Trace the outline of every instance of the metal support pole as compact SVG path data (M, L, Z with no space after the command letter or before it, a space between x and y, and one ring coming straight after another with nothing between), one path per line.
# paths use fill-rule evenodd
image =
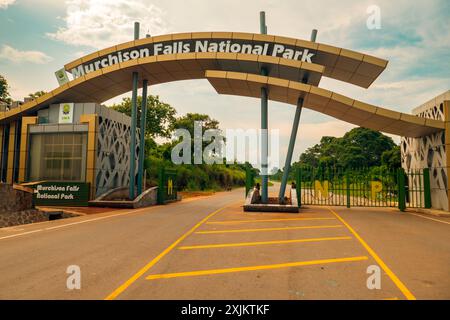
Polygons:
M136 148L136 140L137 106L137 101L138 79L138 73L133 71L132 76L132 89L131 114L130 137L130 166L129 197L131 201L135 198L135 170ZM135 21L134 26L134 40L139 39L139 23Z
M262 87L261 90L261 181L261 203L268 203L268 131L268 93L266 87ZM265 21L265 12L261 10L260 15L260 34L267 34L267 27ZM264 67L261 70L261 75L267 76L267 71Z
M267 26L265 22L265 13L266 12L262 11L260 13L260 33L263 34L267 34Z
M138 195L142 193L143 189L144 162L145 158L145 136L146 126L147 104L147 96L148 80L144 79L143 82L142 96L141 107L140 130L139 158L138 161L138 169L137 192ZM145 185L144 188L145 191Z
M261 89L261 176L262 180L261 185L261 199L262 203L267 203L268 199L268 99L267 88L263 87ZM261 73L265 76L266 71Z
M135 197L135 174L136 174L135 170L136 148L136 133L137 101L138 79L138 73L133 71L132 76L132 80L133 86L132 90L131 113L130 138L130 176L129 193L129 197L132 201Z
M279 203L284 203L284 197L291 164L293 152L294 147L298 129L301 112L303 104L303 98L299 98L297 104L294 120L291 132L289 145L286 158L281 184L278 197ZM311 41L315 43L317 35L317 30L313 28L311 35ZM308 82L308 75L303 80L304 84Z
M139 38L140 26L139 22L134 22L134 40L138 40Z

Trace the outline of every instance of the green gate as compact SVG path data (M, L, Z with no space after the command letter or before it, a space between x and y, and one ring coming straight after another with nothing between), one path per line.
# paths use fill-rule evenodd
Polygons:
M159 169L158 180L158 196L157 200L158 204L164 204L168 202L177 200L177 194L176 173L176 169L169 169L162 167Z
M406 172L402 169L392 170L378 167L346 170L334 167L303 167L298 168L296 177L297 193L300 205L318 205L379 207L397 207L404 211L407 207L422 208L431 208L429 169L423 169Z

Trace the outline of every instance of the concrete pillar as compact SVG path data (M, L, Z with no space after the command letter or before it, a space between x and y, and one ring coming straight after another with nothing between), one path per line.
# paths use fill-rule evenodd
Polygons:
M3 175L2 177L3 171L3 167L4 159L3 148L5 139L4 138L4 130L5 126L4 125L0 125L0 182L4 181L3 180Z
M17 127L17 123L15 122L11 122L10 125L8 146L7 167L6 182L13 185L14 168L14 164L15 142L15 138Z
M450 100L444 100L443 103L444 110L445 132L445 137L444 135L445 143L445 170L447 178L447 186L446 190L447 196L447 211L450 211L450 179L449 175L450 171ZM431 171L430 178L433 179L432 173ZM432 201L432 205L433 207L433 203Z
M21 133L20 148L19 171L19 175L18 182L20 183L25 182L26 178L26 173L28 153L29 152L28 147L28 126L32 124L36 124L39 117L33 116L35 117L22 117L22 124Z

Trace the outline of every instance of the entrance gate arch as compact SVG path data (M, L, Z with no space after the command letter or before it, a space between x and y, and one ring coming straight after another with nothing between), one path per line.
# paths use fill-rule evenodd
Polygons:
M140 39L137 31L135 40L97 51L64 65L64 72L71 74L73 79L38 98L29 101L17 108L0 112L0 125L4 126L13 123L25 116L35 116L38 110L54 103L68 102L103 102L121 94L132 91L135 98L139 88L167 82L191 79L207 79L218 93L252 97L262 99L262 111L268 100L277 101L314 110L356 125L406 137L421 137L445 130L444 121L418 117L362 102L319 87L320 78L326 77L342 81L365 88L369 87L386 68L388 61L369 55L317 42L265 34L267 30L264 22L261 28L262 34L235 32L200 32L171 34ZM25 177L25 154L20 154L19 177ZM7 181L12 183L13 161L8 164ZM134 99L132 121L136 116L136 99ZM135 172L132 168L131 175L134 181ZM136 128L137 124L132 122L132 127ZM130 184L130 192L135 188Z

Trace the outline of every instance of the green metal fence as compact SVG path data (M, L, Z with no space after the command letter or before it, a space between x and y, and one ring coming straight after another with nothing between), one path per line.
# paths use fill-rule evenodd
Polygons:
M431 208L431 196L430 183L429 170L430 169L426 168L421 170L420 169L404 172L405 176L405 207L418 208Z
M379 207L398 207L401 211L409 207L431 207L429 176L428 169L417 170L406 172L402 169L396 170L391 170L384 168L371 168L347 169L332 167L300 167L297 172L296 180L298 200L301 205L319 205Z

